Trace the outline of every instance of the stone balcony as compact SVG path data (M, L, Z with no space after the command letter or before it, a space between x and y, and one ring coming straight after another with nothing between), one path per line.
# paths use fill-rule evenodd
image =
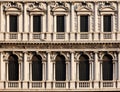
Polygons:
M99 81L98 82L97 81L98 85L97 87L94 81L73 81L75 82L71 81L73 82L69 81L50 81L52 82L44 81L1 81L0 84L0 91L3 90L9 90L7 89L11 90L15 89L16 90L34 90L32 91L37 90L50 90L48 91L52 90L50 91L55 90L61 90L65 91L68 90L68 91L72 89L74 91L87 91L85 90L94 91L98 91L103 90L103 91L109 88L110 91L117 90L119 90L119 83L116 81L110 80L112 81L108 80L110 81Z
M46 41L44 42L51 41L72 41L70 42L75 41L79 41L77 42L82 41L112 41L110 40L115 41L119 41L120 39L120 33L110 32L105 32L99 33L89 32L73 33L57 32L59 33L51 33L45 32L44 34L43 32L41 33L34 32L34 33L27 32L29 33L23 32L20 33L16 32L18 33L14 32L4 32L2 33L1 31L0 36L0 41Z

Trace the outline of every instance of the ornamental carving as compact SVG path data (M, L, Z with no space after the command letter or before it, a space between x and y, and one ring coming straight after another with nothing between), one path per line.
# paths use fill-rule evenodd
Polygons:
M102 60L104 55L107 54L111 55L113 59L113 60L117 60L117 52L111 51L102 51L98 53L98 56L99 60Z
M115 12L116 10L116 4L115 3L103 2L105 3L100 3L99 5L99 9L97 9L101 12Z
M44 3L28 3L27 11L32 12L41 12L45 13L46 10L45 7Z
M35 55L40 55L42 59L43 62L46 61L47 57L46 59L46 53L44 52L38 52L40 51L36 52L35 51L33 52L28 52L27 55L27 61L31 62L32 61L32 57Z
M4 61L8 61L9 56L12 54L16 55L18 57L18 61L23 61L23 54L24 53L20 52L15 51L17 52L12 51L14 52L10 51L12 52L3 52L3 59Z
M70 9L69 8L68 3L62 2L53 2L52 4L51 2L50 8L51 6L51 11L53 14L57 14L54 12L59 12L60 13L61 11L61 14L67 14L68 13Z
M76 9L75 9L77 12L82 11L90 11L91 12L92 11L92 7L91 4L87 3L80 3L76 5Z
M21 12L23 9L23 7L21 3L11 2L7 3L4 3L3 5L4 11L8 11L19 12L17 11Z
M70 61L70 52L51 52L50 56L52 61L55 61L57 55L63 55L65 57L66 61Z

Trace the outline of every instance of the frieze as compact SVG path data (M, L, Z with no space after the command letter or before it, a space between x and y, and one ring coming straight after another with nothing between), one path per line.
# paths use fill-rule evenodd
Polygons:
M102 48L106 49L109 48L107 49L114 48L120 48L120 44L118 43L42 43L32 44L34 43L25 44L19 43L21 44L1 44L0 48L5 49L3 48L8 49L87 49L85 48L90 49L97 49L101 48L102 50Z

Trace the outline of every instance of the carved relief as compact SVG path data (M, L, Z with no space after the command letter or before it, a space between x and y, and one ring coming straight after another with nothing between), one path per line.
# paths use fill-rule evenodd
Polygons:
M34 13L39 12L41 12L41 14L44 14L46 10L45 7L44 3L28 3L27 11L32 12L36 12ZM31 13L30 12L30 14L31 14Z
M56 14L57 14L57 12L61 14L67 14L68 13L70 9L69 8L68 3L64 2L53 2L52 4L51 2L50 8L51 6L51 11L53 15Z
M3 5L4 11L9 12L10 11L17 12L21 12L23 9L23 7L21 3L18 3L14 2L16 3L10 2L8 3L4 3Z
M117 60L117 52L111 51L102 51L98 53L98 56L99 60L102 60L104 55L107 54L111 55L113 59L113 60Z
M3 59L4 61L8 61L9 56L12 54L17 55L18 59L18 61L23 61L23 54L24 53L20 52L15 51L17 52L12 52L8 51L10 52L4 52L3 55Z
M42 59L43 62L46 61L47 57L46 59L46 53L44 52L28 52L27 55L27 61L31 62L32 61L32 57L35 55L40 55Z
M91 3L87 3L84 2L76 4L76 6L75 10L77 13L77 15L82 14L92 14L92 10L93 11Z
M104 13L107 12L111 12L112 15L115 11L116 13L117 8L116 10L116 4L115 3L103 2L105 3L100 3L99 5L99 9L98 9L100 12L101 15L103 11Z

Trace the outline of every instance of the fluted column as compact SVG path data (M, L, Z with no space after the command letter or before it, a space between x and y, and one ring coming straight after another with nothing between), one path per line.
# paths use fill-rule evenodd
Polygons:
M1 70L0 76L1 74L0 79L1 77L0 85L0 89L3 89L4 87L4 82L6 77L4 76L6 75L5 72L6 74L5 69L6 71L5 66L5 62L3 60L3 54L4 53L0 52L0 69L1 67L0 72Z
M98 60L98 52L94 52L95 54L94 66L95 64L94 72L95 70L94 76L95 74L94 79L94 88L99 88L99 84L100 76L100 64Z
M50 57L50 52L48 50L47 55L47 83L46 87L47 89L51 89L52 84L51 86L52 83L51 82L53 77L53 73L52 70L53 72L52 67L52 63Z
M29 80L29 62L27 60L27 52L22 53L24 54L23 57L24 55L23 59L24 57L24 70L23 68L24 72L24 77L23 88L26 89L27 89L28 85L27 84L29 83L27 83Z

